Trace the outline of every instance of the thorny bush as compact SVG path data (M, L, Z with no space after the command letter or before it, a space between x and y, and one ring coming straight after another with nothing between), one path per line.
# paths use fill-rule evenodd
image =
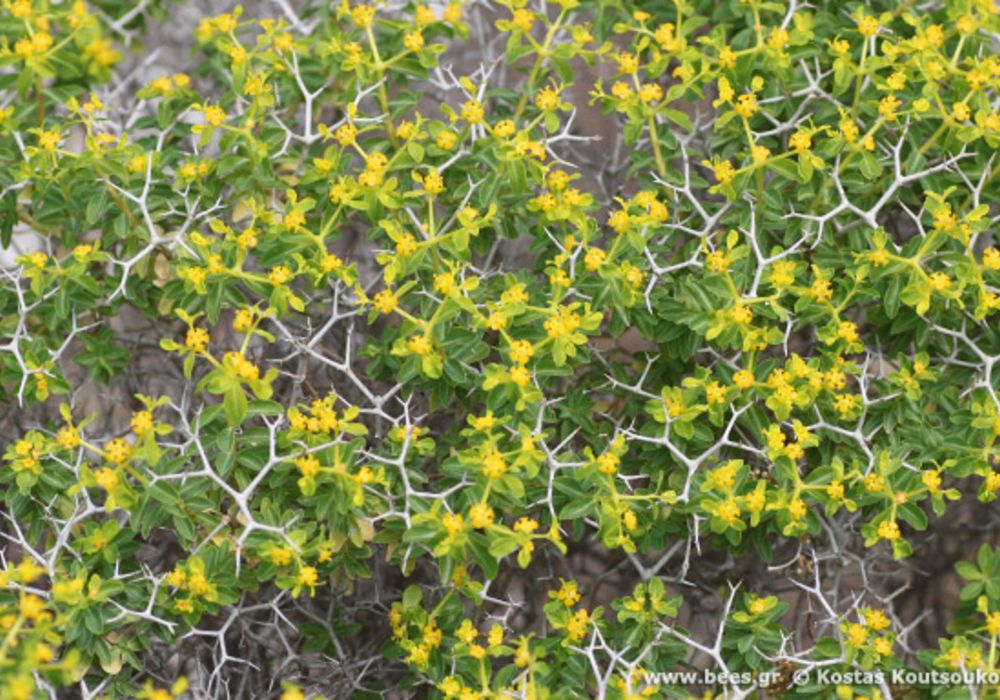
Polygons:
M939 638L916 637L921 621L892 577L948 535L947 523L970 509L991 524L999 479L1000 250L996 246L1000 128L1000 21L991 0L892 2L525 0L440 4L277 1L202 18L186 73L154 74L156 59L142 63L144 31L179 8L160 2L0 0L0 237L11 258L0 271L0 399L4 408L0 669L0 697L231 697L658 698L703 691L657 673L702 667L732 674L709 691L739 698L757 693L752 672L779 671L774 684L790 697L968 697L981 691L968 684L902 685L859 673L835 689L794 675L803 670L1000 670L1000 555L981 537L962 550ZM107 383L128 390L126 420L93 398Z

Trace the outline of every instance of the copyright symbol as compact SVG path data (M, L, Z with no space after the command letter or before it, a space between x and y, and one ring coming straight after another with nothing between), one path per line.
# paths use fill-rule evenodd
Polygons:
M809 679L809 673L808 669L798 669L793 674L791 684L793 687L807 684Z

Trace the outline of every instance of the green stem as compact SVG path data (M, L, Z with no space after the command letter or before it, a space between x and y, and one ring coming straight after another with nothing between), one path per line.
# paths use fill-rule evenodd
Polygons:
M550 27L541 47L537 52L535 62L529 75L530 76L515 110L514 121L516 122L526 107L528 99L534 88L536 80L545 60L548 56L550 46L567 13L567 9L564 8Z

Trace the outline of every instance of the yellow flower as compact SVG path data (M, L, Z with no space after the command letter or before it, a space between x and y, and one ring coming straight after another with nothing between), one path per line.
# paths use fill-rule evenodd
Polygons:
M855 343L859 338L856 324L850 321L841 321L838 328L837 336L848 343Z
M351 16L354 23L360 27L365 27L371 24L374 18L375 12L375 8L365 5L356 5L351 10Z
M465 523L461 513L447 513L442 516L441 520L442 524L449 535L455 535L462 532L465 528Z
M104 450L104 457L110 462L114 464L121 464L128 460L132 451L132 447L121 438L115 438L106 444Z
M425 39L420 31L414 31L406 34L403 39L404 47L411 51L419 51L425 46Z
M734 68L737 60L737 55L730 47L726 46L719 52L718 59L721 67L726 68Z
M879 474L870 474L864 478L864 484L867 491L872 492L881 492L884 488L884 477Z
M594 272L598 270L604 262L607 256L606 252L599 248L589 248L585 256L584 261L586 269L590 272Z
M995 636L1000 635L1000 612L995 611L990 613L986 617L986 629L989 634Z
M30 584L41 576L47 571L38 565L32 557L24 557L18 565L16 570L18 579L23 584Z
M887 122L895 121L897 117L897 111L902 104L900 100L893 95L890 94L883 97L878 104L878 112Z
M794 498L789 504L788 508L789 513L793 520L798 521L802 520L808 512L808 509L804 501L800 498Z
M296 580L298 585L311 587L315 586L318 580L318 572L313 566L303 566L300 570Z
M483 416L469 417L469 421L471 425L475 430L487 432L493 429L497 424L496 418L491 410L488 410Z
M491 313L487 319L486 326L492 330L499 331L507 327L509 321L507 317L503 312L498 310Z
M542 112L549 112L558 108L560 104L560 100L559 93L550 86L547 86L539 91L535 99L535 104Z
M560 306L554 314L544 321L543 326L545 329L548 337L554 339L573 335L581 324L581 319L578 313L570 311L564 306Z
M754 317L752 311L749 306L740 303L736 304L728 310L728 317L735 323L742 325L747 325L752 323Z
M892 642L889 638L883 637L875 640L873 643L872 647L875 652L881 656L888 656L892 654Z
M311 455L304 455L296 459L296 465L301 474L305 477L314 477L320 472L321 468L319 460L315 457Z
M413 353L421 357L430 354L433 350L432 344L426 335L417 335L407 341L407 348Z
M928 278L928 284L933 291L945 291L950 287L952 283L950 278L943 272L938 271L931 274Z
M885 520L878 525L878 537L892 541L894 541L900 537L900 529L897 523L891 520Z
M718 81L718 89L719 99L723 102L730 102L735 96L735 91L727 77L721 77Z
M512 22L516 27L525 32L530 31L535 21L535 14L530 10L523 8L519 8L513 12Z
M441 20L449 24L455 25L459 23L462 18L463 8L461 4L457 2L450 2L441 12Z
M849 143L854 143L859 135L860 130L856 123L849 119L845 118L839 123L838 128L842 137Z
M1000 490L1000 472L990 471L986 478L985 486L988 491L992 492Z
M503 642L503 627L498 624L494 624L490 630L487 638L489 646L494 647L501 645Z
M621 100L629 99L634 93L632 88L626 81L617 81L612 86L611 92L613 96Z
M434 22L434 13L432 9L426 5L420 4L415 9L414 18L416 23L420 26L425 26Z
M576 582L572 581L564 581L560 589L555 593L549 593L550 596L561 602L568 608L573 607L581 598Z
M352 124L346 123L337 128L337 129L334 133L334 137L342 147L346 147L355 143L357 132L357 128Z
M768 160L771 155L770 149L762 145L756 144L751 147L751 153L755 163L762 163Z
M590 620L589 611L582 609L577 611L567 623L566 628L569 638L574 641L580 641L586 634Z
M850 644L856 647L862 646L867 642L869 633L867 628L863 625L859 623L851 623L846 626L845 631Z
M616 473L620 462L620 460L618 456L610 452L606 452L597 458L597 467L599 472L606 475L612 475Z
M809 296L818 303L826 303L832 298L833 292L829 281L824 279L816 279L808 291Z
M843 417L854 411L857 406L857 396L852 394L844 394L835 396L835 408Z
M865 15L861 15L857 21L857 29L864 37L869 38L876 35L880 27L879 21L874 17Z
M253 363L249 361L243 356L242 352L230 352L225 354L223 361L226 366L231 367L238 377L243 381L256 381L259 377L259 368Z
M288 686L280 696L280 700L305 700L305 696L302 690L294 686Z
M789 33L784 29L780 27L776 27L771 29L767 42L770 47L774 49L781 50L787 45L789 38Z
M492 133L499 138L505 138L513 135L516 131L516 126L512 120L508 119L504 119L496 123L492 129Z
M638 527L638 517L633 509L628 509L623 513L622 518L626 529L630 532L635 531Z
M37 251L27 256L28 260L37 268L42 268L45 266L49 259L48 255L42 251Z
M485 116L485 110L483 105L478 99L470 99L463 104L460 114L460 118L471 124L477 124L482 122Z
M61 139L61 135L58 129L54 129L41 132L38 137L38 144L41 149L52 152L56 149Z
M289 280L292 274L288 267L282 265L278 265L270 270L267 276L270 283L274 286L280 286Z
M608 219L608 224L615 232L620 234L626 231L630 223L630 218L627 212L623 209L619 209L612 212Z
M889 627L890 621L888 617L880 610L867 608L863 610L864 619L867 626L874 631L880 631Z
M436 170L431 170L423 179L423 186L426 193L432 196L440 194L444 191L444 183L442 178Z
M731 491L735 485L736 478L740 464L735 461L731 461L714 469L709 473L707 482L711 488L727 491Z
M728 525L732 526L739 522L741 513L739 505L731 496L728 500L720 504L716 512L718 518Z
M502 454L498 450L494 449L483 459L482 470L483 475L490 479L499 479L507 472L507 464Z
M438 684L437 688L444 694L447 699L458 695L462 689L461 683L453 676L448 676Z
M478 632L470 619L464 619L461 624L455 632L455 637L465 644L470 644L478 637Z
M708 404L716 404L725 402L727 392L727 388L717 381L712 381L706 388L706 397Z
M644 279L644 274L642 270L626 261L621 264L620 269L621 273L624 278L633 288L637 289L641 287Z
M844 485L838 481L830 482L830 485L826 487L826 494L828 499L835 501L841 500L844 496Z
M513 529L515 532L526 533L534 532L539 526L536 520L529 517L524 516L514 523Z
M772 266L768 277L770 282L778 289L783 289L793 284L795 280L796 263L792 260L787 259L783 259L775 262Z
M731 259L725 250L717 249L708 253L705 260L706 266L712 273L720 274L725 273L731 263Z
M71 426L65 426L58 431L57 438L57 442L59 446L66 450L72 450L80 445L81 439L78 430Z
M114 50L110 41L100 37L96 37L88 44L83 49L84 54L90 58L101 67L107 67L112 65L119 60L120 54ZM51 46L51 38L48 39L48 45ZM40 34L36 34L37 39ZM46 38L50 35L45 34Z
M752 387L755 381L754 375L749 371L745 369L741 369L733 375L733 383L739 388L744 390Z
M516 340L511 343L509 354L512 361L522 365L527 364L530 360L534 353L534 347L529 341L523 340Z
M744 93L739 96L738 100L734 105L734 109L742 118L749 119L758 111L759 107L757 103L756 96L752 93Z
M37 620L44 614L45 602L42 598L32 594L26 594L21 597L19 603L19 611L21 615L28 620Z
M867 256L870 262L876 267L883 267L889 263L890 259L890 254L884 249L877 249L868 253Z
M291 563L292 558L292 554L291 550L283 546L275 546L270 551L269 556L271 563L277 566L286 566Z
M663 91L661 86L657 83L644 83L639 90L639 97L643 102L650 103L658 101L663 98Z
M789 139L788 146L795 152L799 154L806 152L812 147L812 136L808 131L800 130L794 133Z
M17 0L12 3L9 10L12 16L16 18L21 19L28 17L32 14L32 8L30 0Z
M477 503L470 508L469 513L469 520L473 527L477 529L485 529L493 524L495 517L493 509L484 503Z
M204 106L202 109L206 121L213 126L219 126L226 120L227 116L225 112L218 105Z
M153 425L153 416L151 412L147 410L144 410L133 413L131 420L131 426L132 430L136 435L141 436L151 429Z
M736 170L728 160L721 160L711 165L715 179L721 184L724 185L730 184L736 176Z
M956 27L964 34L970 34L976 31L979 27L979 23L973 15L965 14L960 17L956 23Z
M394 292L389 289L385 289L376 294L373 300L373 304L380 313L387 315L393 312L398 307L398 299Z
M617 55L618 72L625 75L630 75L635 73L638 71L639 59L636 55L623 51Z

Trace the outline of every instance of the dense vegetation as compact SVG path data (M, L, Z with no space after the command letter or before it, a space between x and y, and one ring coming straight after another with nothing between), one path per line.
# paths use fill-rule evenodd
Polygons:
M1000 672L1000 555L992 549L1000 475L1000 257L996 237L1000 132L1000 20L992 0L889 2L519 0L441 4L275 1L203 17L193 32L187 72L161 72L149 32L181 11L183 2L0 0L0 248L0 454L0 697L224 697L667 698L702 692L705 684L656 674L705 667L725 676L707 689L736 698L754 694L761 678L794 697L964 697L981 692L963 677L891 679L894 671ZM952 581L935 606L910 595L921 580ZM928 613L950 618L925 630Z

